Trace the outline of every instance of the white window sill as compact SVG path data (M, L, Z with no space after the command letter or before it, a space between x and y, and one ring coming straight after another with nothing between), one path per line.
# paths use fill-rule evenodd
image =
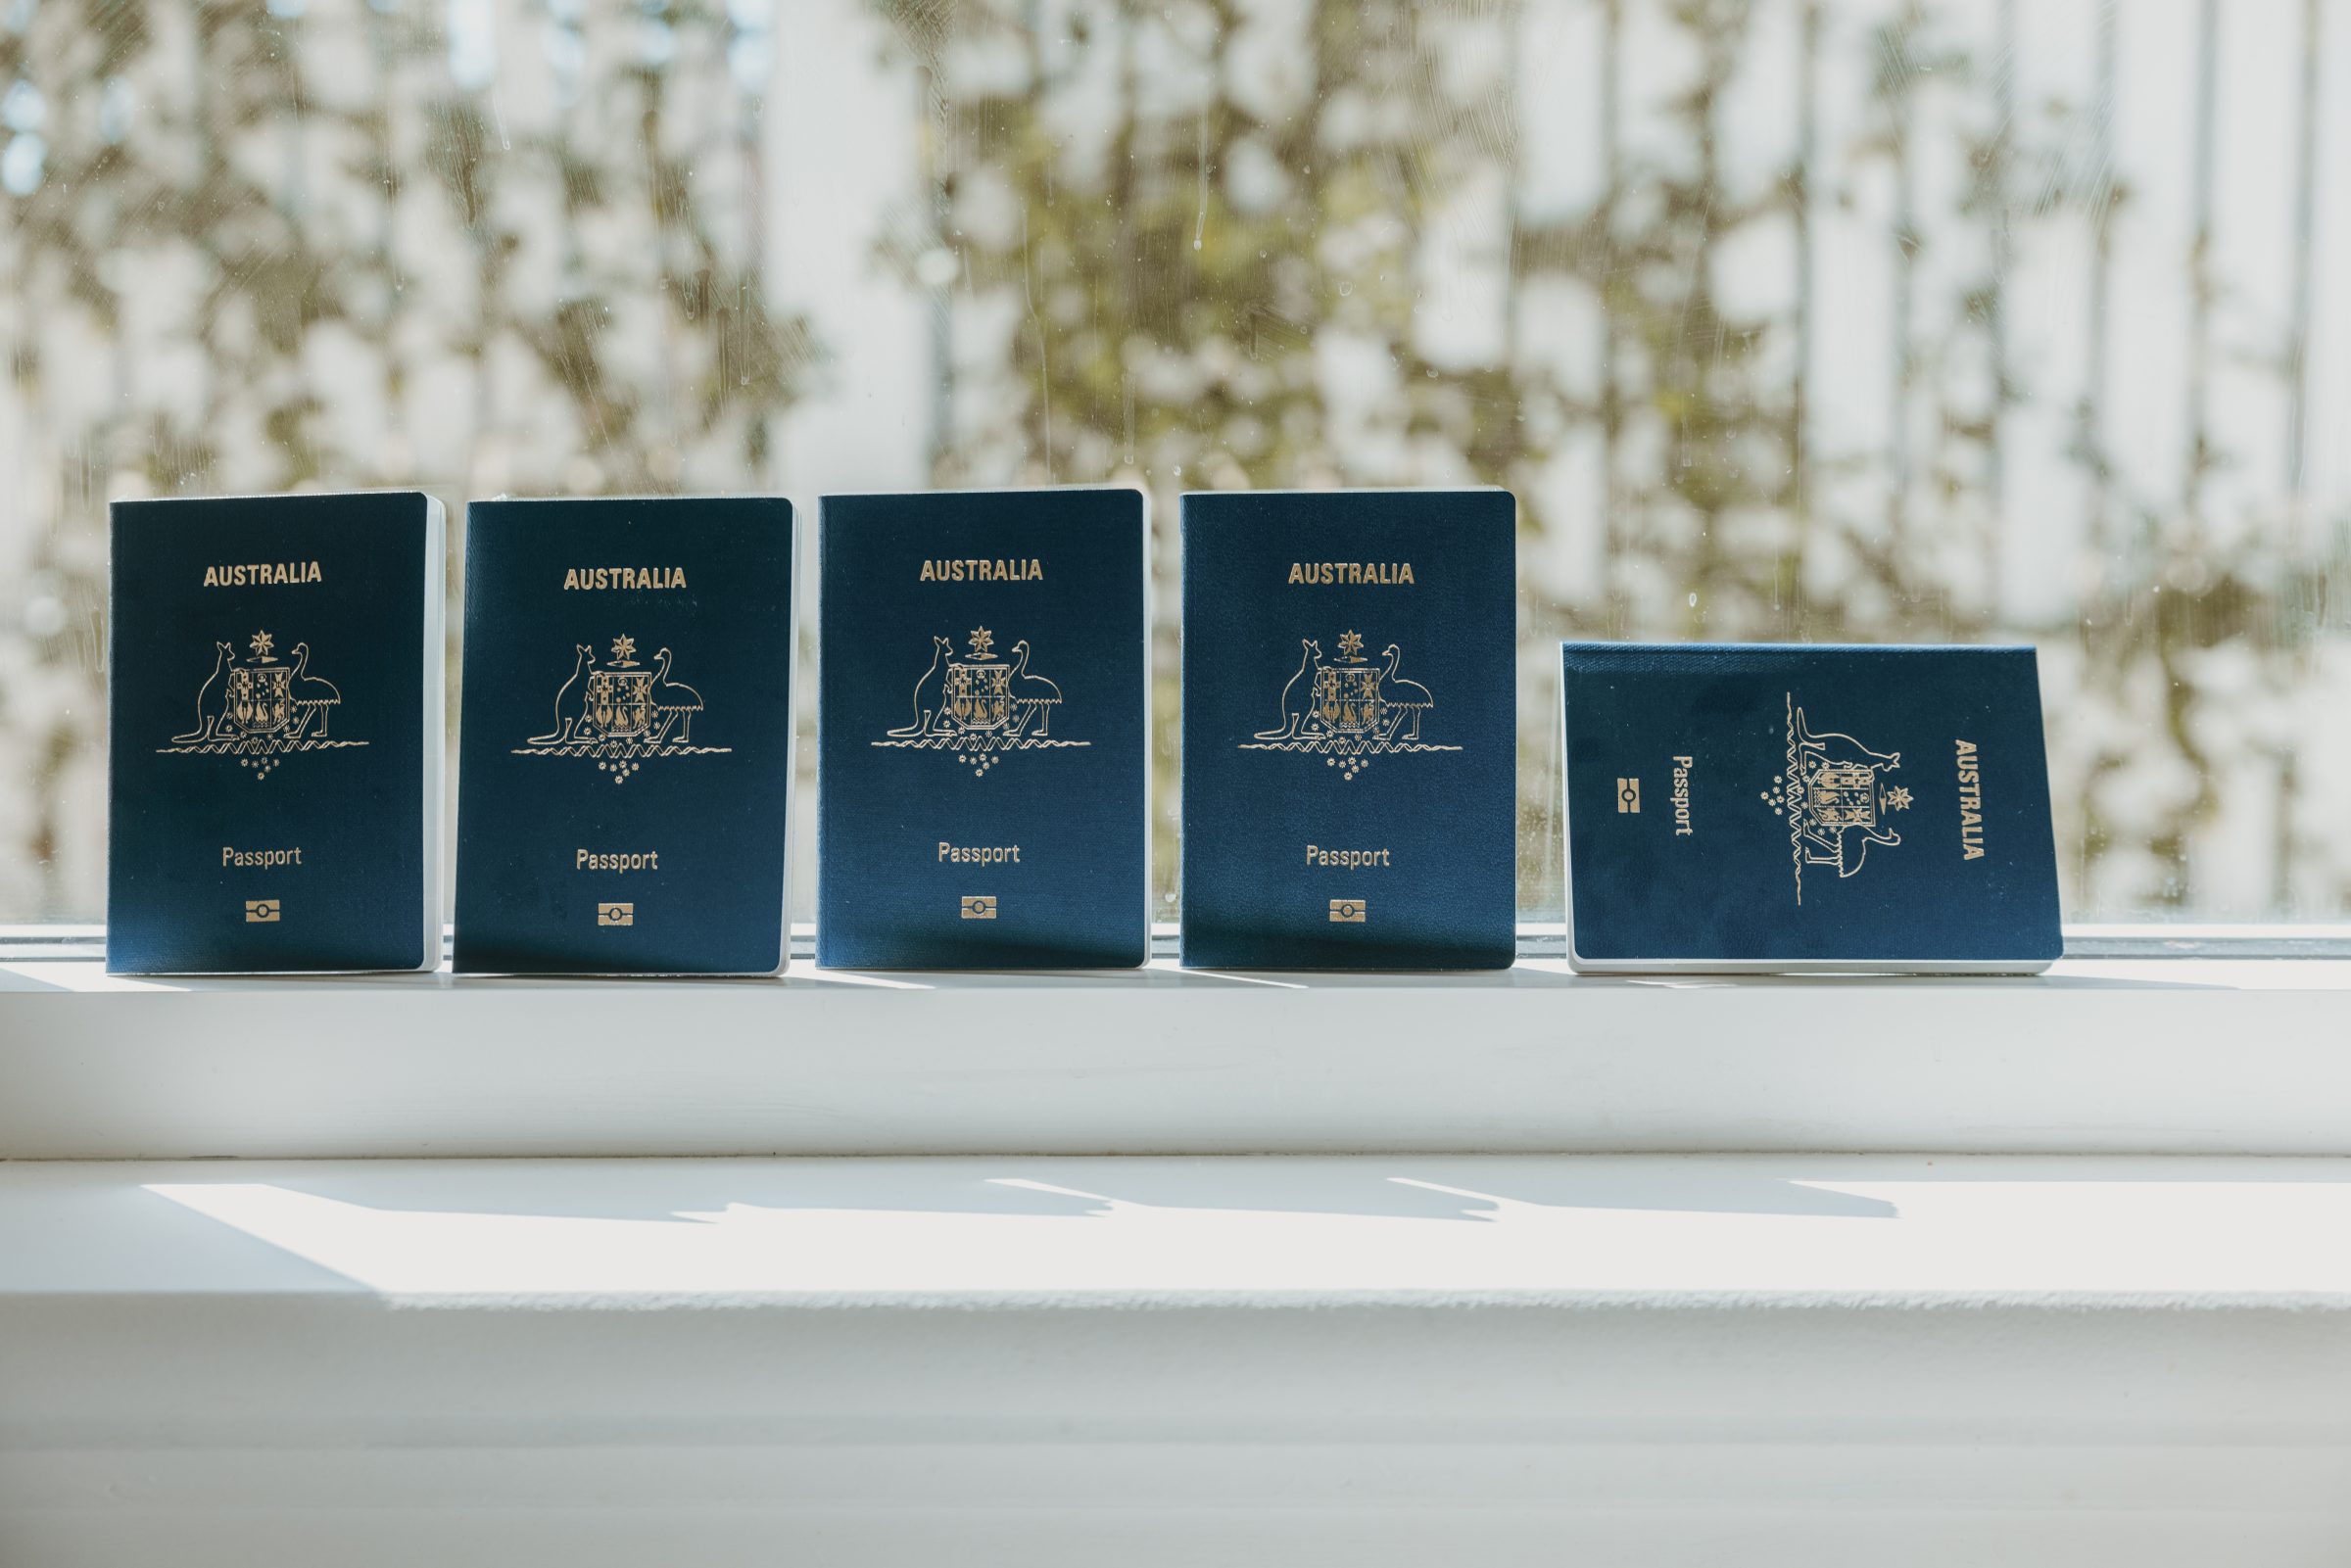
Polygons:
M1394 1158L0 1165L0 1559L14 1563L369 1564L921 1563L1682 1563L2339 1564L2349 1542L2351 1167L2337 1162L1882 1157Z
M2072 958L2041 978L1593 978L1538 959L1495 974L1356 976L1183 973L1168 965L1094 975L847 974L805 968L774 981L534 981L417 976L204 981L108 978L93 957L0 961L0 1158L345 1157L1023 1153L1941 1151L2351 1155L2351 960Z

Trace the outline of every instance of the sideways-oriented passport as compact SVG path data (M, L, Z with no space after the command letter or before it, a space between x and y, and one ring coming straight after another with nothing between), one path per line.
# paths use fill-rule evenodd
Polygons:
M113 503L108 679L110 704L108 969L116 973L236 974L430 970L440 964L439 809L443 734L444 525L440 502L415 491L122 501Z
M1513 962L1515 929L1515 500L1506 490L1187 494L1183 499L1181 962L1188 967L1317 970L1441 970L1506 968Z
M972 970L1132 967L1147 959L1149 699L1145 497L1131 488L1055 489L825 497L821 516L818 964L845 968Z
M2061 955L2059 899L2036 655L2031 647L1693 645L1563 644L1565 829L1571 964L1580 971L2036 973Z
M468 508L454 967L460 973L752 974L777 973L786 965L788 802L792 745L793 522L790 501L766 497L476 500Z

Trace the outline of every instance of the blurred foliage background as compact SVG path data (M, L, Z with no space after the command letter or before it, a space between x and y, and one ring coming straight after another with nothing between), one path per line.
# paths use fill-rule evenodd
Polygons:
M2340 920L2351 907L2350 278L2351 0L2112 4L2105 0L0 0L0 920L98 919L102 900L104 503L110 497L420 483L444 495L620 493L1114 482L1149 490L1158 522L1160 883L1174 913L1176 496L1195 487L1499 483L1521 499L1521 907L1559 918L1555 642L1563 636L1855 641L2028 640L2040 646L2071 919Z

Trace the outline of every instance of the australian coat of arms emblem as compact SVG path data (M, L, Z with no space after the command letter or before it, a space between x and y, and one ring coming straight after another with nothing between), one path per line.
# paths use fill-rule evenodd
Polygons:
M276 658L274 637L264 629L247 642L248 657L242 660L230 641L215 642L215 664L197 693L193 729L171 736L158 752L234 756L259 781L274 771L288 754L366 745L364 740L329 736L330 723L343 698L336 685L311 671L312 650L307 642L297 642L286 660Z
M1339 657L1326 661L1319 640L1301 639L1301 660L1280 692L1278 723L1241 743L1240 749L1319 754L1344 779L1353 780L1378 755L1462 750L1460 746L1422 740L1423 717L1437 705L1428 688L1398 673L1402 652L1397 644L1386 645L1377 661L1366 657L1364 638L1351 629L1338 640Z
M573 667L555 694L552 729L513 748L514 754L592 758L617 784L641 770L647 758L727 754L732 748L691 743L692 721L705 706L697 689L672 679L673 653L668 647L659 648L648 667L636 659L637 645L632 636L621 635L610 645L610 662L600 666L593 647L575 643Z
M1050 736L1050 725L1064 698L1057 683L1029 669L1032 650L1026 639L1013 642L1006 657L994 653L994 634L984 626L969 633L969 651L959 653L948 638L933 635L930 665L915 683L908 723L870 742L873 746L946 751L982 778L1014 751L1089 746L1089 741Z
M1879 753L1843 733L1810 731L1803 711L1787 695L1785 770L1760 796L1789 826L1797 901L1800 906L1805 866L1833 867L1841 879L1860 873L1871 845L1896 846L1903 840L1884 820L1910 807L1913 798L1906 787L1885 785L1884 775L1899 768L1900 752Z

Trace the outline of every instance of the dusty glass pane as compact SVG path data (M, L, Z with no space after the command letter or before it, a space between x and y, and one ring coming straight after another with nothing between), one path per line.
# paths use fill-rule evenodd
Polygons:
M1451 4L772 0L0 0L0 922L98 918L103 900L103 504L112 496L419 483L443 495L785 490L1116 480L1148 488L1159 511L1161 882L1172 900L1176 852L1175 495L1190 487L1498 482L1522 497L1521 905L1559 918L1553 644L1561 636L1885 641L2027 639L2040 645L2072 918L2341 919L2351 902L2351 0L2144 6L2018 0L1471 0Z

